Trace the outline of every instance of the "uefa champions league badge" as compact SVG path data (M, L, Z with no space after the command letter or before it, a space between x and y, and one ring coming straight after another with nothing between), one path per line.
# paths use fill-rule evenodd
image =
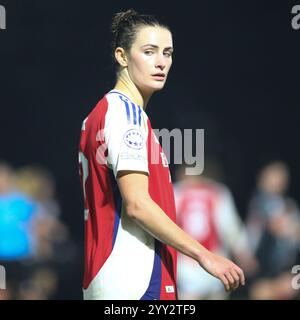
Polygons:
M134 149L138 150L143 148L144 144L144 139L142 134L140 130L136 129L131 129L125 132L123 139L126 145L131 148Z

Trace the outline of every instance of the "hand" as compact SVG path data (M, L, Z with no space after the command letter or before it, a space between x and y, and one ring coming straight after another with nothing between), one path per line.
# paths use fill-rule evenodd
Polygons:
M212 275L221 280L223 284L226 291L232 291L236 289L241 285L245 285L245 281L244 272L238 266L228 259L221 256L215 254L207 250L207 253L201 257L199 262L202 267L208 272Z

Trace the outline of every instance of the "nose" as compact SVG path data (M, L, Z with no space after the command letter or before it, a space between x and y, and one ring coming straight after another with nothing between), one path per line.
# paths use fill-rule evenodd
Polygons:
M164 70L166 66L166 61L165 63L164 56L162 55L158 55L157 61L156 62L155 67L161 69L159 70Z

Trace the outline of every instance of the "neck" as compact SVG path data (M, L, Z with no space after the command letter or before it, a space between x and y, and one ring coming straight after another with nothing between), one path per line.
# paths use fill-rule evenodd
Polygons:
M141 92L131 79L128 73L127 69L123 69L120 73L115 86L114 89L119 91L125 94L135 103L141 107L145 110L149 100L151 96L151 94L145 94Z

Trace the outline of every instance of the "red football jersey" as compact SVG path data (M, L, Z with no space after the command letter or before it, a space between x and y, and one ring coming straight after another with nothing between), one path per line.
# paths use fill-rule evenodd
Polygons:
M85 205L85 263L83 289L85 299L177 299L176 278L176 251L172 248L155 239L128 217L122 206L122 200L116 178L118 172L122 170L140 171L148 173L149 179L149 193L151 197L174 222L176 218L174 197L168 164L165 156L153 131L149 120L143 109L134 103L124 94L113 89L101 99L83 123L80 142L79 158L80 164L80 176L83 189Z

